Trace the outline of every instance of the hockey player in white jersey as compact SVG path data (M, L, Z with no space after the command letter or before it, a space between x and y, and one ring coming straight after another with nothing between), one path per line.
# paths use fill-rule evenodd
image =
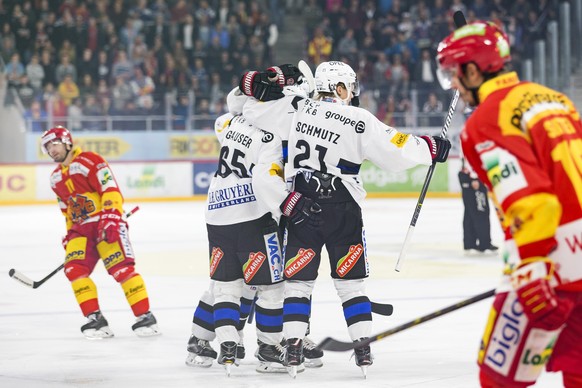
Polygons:
M257 356L262 363L259 367L264 367L264 363L279 363L282 367L282 312L283 292L282 259L277 222L280 216L280 204L295 194L288 192L282 177L282 155L281 140L271 133L262 131L252 126L241 115L235 116L229 113L217 118L215 130L221 146L218 169L210 184L207 201L206 218L209 241L210 267L214 299L213 314L214 328L221 347L217 362L225 366L229 375L231 365L235 363L237 343L241 340L237 332L240 316L240 300L244 284L257 286L259 297L256 304L257 318L256 322L259 345ZM317 215L307 214L304 209L318 207L310 198L296 201L290 216L296 222L307 226L318 225Z
M310 297L319 268L321 249L325 245L329 255L332 278L342 305L350 337L355 342L370 336L371 330L371 304L365 292L364 281L369 272L360 204L366 195L359 172L363 160L369 160L386 171L397 172L419 165L430 165L433 161L443 162L447 159L450 143L446 138L409 135L387 126L366 110L350 105L353 98L359 95L359 87L355 72L345 63L333 61L320 64L316 70L315 77L317 95L313 99L294 96L282 96L277 92L278 84L265 82L266 72L244 73L239 86L245 95L277 100L264 102L250 99L244 105L243 116L255 126L271 128L284 139L288 138L288 161L285 171L286 180L291 183L295 194L280 208L286 216L295 201L307 197L320 204L323 223L315 232L301 228L291 220L288 226L288 237L285 254L285 297L283 311L283 330L287 343L286 361L289 366L299 366L303 363L302 344L310 312ZM355 350L355 361L364 374L373 361L369 346Z

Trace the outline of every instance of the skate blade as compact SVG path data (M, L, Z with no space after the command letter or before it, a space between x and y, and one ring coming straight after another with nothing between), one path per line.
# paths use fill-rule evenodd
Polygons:
M323 362L321 359L321 358L312 359L308 359L306 358L304 363L306 368L319 368L323 366Z
M155 324L148 327L140 327L133 330L135 334L139 337L150 337L160 335L162 334L157 325L158 324Z
M286 367L287 371L288 374L294 379L296 378L297 374L302 372L305 370L305 366L302 364L301 364L297 366L290 366Z
M367 379L367 373L368 365L363 365L365 366L360 366L364 379Z
M200 356L193 353L189 353L185 362L186 366L197 367L208 368L212 366L214 359L210 357Z
M114 335L110 328L107 326L105 326L101 328L96 330L97 329L89 329L85 330L82 332L84 336L88 339L93 340L97 340L114 337Z
M287 373L287 368L281 364L275 363L276 362L271 362L259 361L259 365L256 367L256 371L260 373Z
M231 363L225 363L224 366L226 372L226 376L229 377L231 376L231 369L233 364Z

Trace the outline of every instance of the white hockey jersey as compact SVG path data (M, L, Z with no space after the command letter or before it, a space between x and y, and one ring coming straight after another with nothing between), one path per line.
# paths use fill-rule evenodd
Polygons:
M366 195L359 172L363 160L369 160L386 171L397 172L411 168L417 165L431 165L432 160L427 143L418 137L400 132L378 120L373 114L361 108L294 96L285 96L277 101L261 102L250 98L244 103L243 116L254 125L261 128L266 128L279 136L287 147L287 161L285 172L286 180L292 180L299 172L308 174L315 171L332 174L340 178L356 202L360 204Z
M254 220L271 211L274 219L278 221L280 214L279 206L288 194L283 177L283 168L281 140L278 136L261 130L251 125L245 118L228 113L219 117L215 123L215 132L221 147L217 171L211 181L209 187L205 215L207 223L213 225L227 225Z

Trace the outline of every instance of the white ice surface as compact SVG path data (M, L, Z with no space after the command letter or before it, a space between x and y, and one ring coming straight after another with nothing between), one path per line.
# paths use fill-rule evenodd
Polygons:
M478 387L476 356L491 300L483 301L373 343L374 362L365 381L349 353L326 352L322 369L309 369L293 380L288 375L256 374L254 325L246 328L247 357L228 379L222 367L215 364L209 370L185 367L186 345L190 332L192 314L200 296L207 286L207 245L202 202L174 202L170 203L140 203L141 210L130 220L130 232L137 259L137 268L146 281L153 311L164 335L154 338L137 338L130 329L134 319L120 288L99 263L93 277L98 287L101 307L116 337L110 340L90 341L81 336L79 328L84 321L64 274L59 273L37 289L28 289L7 276L9 269L14 267L34 280L40 280L64 260L60 240L65 229L57 205L0 207L0 303L0 387L220 387L266 387L269 383L282 387L394 387L465 388ZM371 300L395 305L392 317L374 316L373 333L378 333L495 287L499 278L501 259L489 256L464 256L462 248L462 203L460 199L427 198L424 202L402 273L395 273L394 267L416 203L415 199L367 199L363 207L372 275L366 285ZM329 276L329 265L324 263L314 291L312 315L312 338L317 341L329 336L342 340L349 340L340 304ZM535 387L561 387L561 375L545 373ZM496 221L492 219L493 244L502 245L502 236Z

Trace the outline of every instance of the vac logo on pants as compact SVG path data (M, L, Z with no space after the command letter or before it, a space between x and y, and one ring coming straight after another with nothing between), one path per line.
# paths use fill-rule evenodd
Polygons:
M296 256L287 261L285 265L285 275L289 278L293 276L304 268L315 256L315 252L311 249L305 249L301 248Z
M344 277L353 267L357 262L362 255L364 251L362 244L357 244L359 245L354 245L350 246L348 254L343 257L339 260L337 265L336 272L340 277Z
M243 269L244 277L246 283L250 282L259 270L266 258L266 256L261 252L254 253L252 251L249 255L249 260L243 265Z
M210 259L210 275L212 276L216 270L220 261L223 257L224 255L223 251L219 248L217 247L213 247Z

